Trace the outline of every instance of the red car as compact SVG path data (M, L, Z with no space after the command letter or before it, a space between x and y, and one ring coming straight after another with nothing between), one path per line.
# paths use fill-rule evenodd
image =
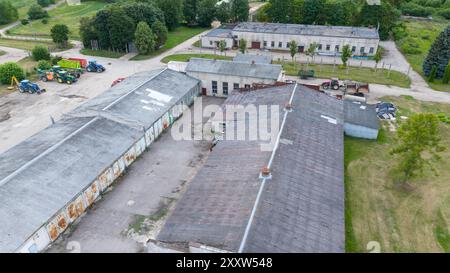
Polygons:
M121 82L126 78L124 78L121 77L113 81L113 83L111 84L111 88L112 87Z

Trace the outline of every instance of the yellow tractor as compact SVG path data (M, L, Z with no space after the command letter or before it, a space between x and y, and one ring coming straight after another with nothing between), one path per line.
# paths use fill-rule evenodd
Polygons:
M14 89L14 87L15 85L17 89L19 86L19 82L15 76L12 76L11 81L11 83L9 87L7 88L10 90Z

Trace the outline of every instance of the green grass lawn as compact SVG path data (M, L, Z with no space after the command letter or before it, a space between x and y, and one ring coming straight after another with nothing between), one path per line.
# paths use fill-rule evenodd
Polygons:
M2 46L16 48L22 49L30 51L32 50L34 46L38 45L42 45L48 47L52 52L56 52L66 50L72 47L72 45L66 48L59 48L55 43L48 41L39 41L23 40L19 40L0 38L0 46Z
M181 27L169 32L167 41L165 45L161 48L147 55L138 55L130 59L133 60L145 60L151 58L160 54L168 50L173 48L183 42L198 34L203 32L209 28L179 26Z
M409 87L411 82L407 75L396 71L391 71L388 77L388 69L377 69L376 72L374 68L360 67L349 67L348 70L344 68L340 68L337 64L333 70L333 65L313 65L309 64L307 68L315 70L315 77L322 78L327 78L336 77L340 79L346 79L363 82L397 86L402 87ZM297 76L302 64L290 62L276 62L283 65L283 67L287 75L293 76ZM307 65L302 65L305 70Z
M173 61L188 62L190 58L194 57L197 58L217 59L222 60L232 60L233 58L228 56L209 54L173 54L175 55L171 55L167 56L160 61L167 64L169 61Z
M440 252L449 251L450 243L449 226L450 218L450 167L450 124L440 122L440 133L442 144L448 148L441 154L442 160L432 162L438 173L438 177L428 170L424 171L424 176L413 179L410 183L411 187L401 187L393 181L394 172L393 168L398 160L388 153L395 145L394 139L395 135L386 121L383 121L379 139L374 141L345 137L345 176L346 198L346 252L366 252L367 242L376 241L380 243L382 252ZM381 100L392 102L398 106L400 115L408 116L415 112L429 112L450 114L450 104L442 104L417 101L411 97L386 97Z
M40 36L38 37L50 37L50 29L56 24L66 24L69 28L70 33L69 38L79 40L79 22L82 17L88 17L93 15L107 5L109 5L105 2L88 1L90 2L84 2L80 5L76 5L70 6L65 3L49 11L48 24L43 24L41 20L32 21L27 25L20 25L10 30L10 35Z
M104 50L94 50L85 48L81 50L80 49L80 53L84 55L93 56L103 57L110 58L119 58L126 54L124 53L126 52L116 52Z
M2 56L6 54L7 53L1 50L0 51L0 56Z
M424 61L432 44L436 38L450 22L450 21L427 21L405 20L404 24L406 28L406 37L396 41L397 46L404 55L414 70L420 74L426 79L423 73L422 68L423 61ZM430 87L436 90L450 92L450 84L442 84L441 80L437 80L433 83L429 83ZM412 47L416 52L410 50Z

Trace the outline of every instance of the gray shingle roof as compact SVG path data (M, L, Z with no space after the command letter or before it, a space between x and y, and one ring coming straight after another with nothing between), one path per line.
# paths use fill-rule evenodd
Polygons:
M379 39L378 31L374 28L361 27L341 26L308 25L292 24L270 23L244 22L237 25L233 30L233 32L245 32L268 33L296 35L310 35L319 36L342 37L356 38Z
M288 114L285 127L281 136L280 146L275 155L272 167L273 178L267 182L252 224L244 251L249 252L344 252L344 195L343 172L343 105L341 101L299 85L293 100L294 110ZM196 242L217 247L231 251L238 251L261 181L259 177L260 168L267 165L271 153L261 151L257 141L224 141L219 142L184 194L158 236L159 240L169 242ZM289 85L248 92L232 92L225 104L278 104L282 106L289 100L293 85Z
M238 76L255 78L264 79L268 79L277 80L282 71L282 65L266 64L262 64L240 63L231 61L210 59L196 58L191 58L186 68L186 72L199 72L216 74Z
M345 101L344 104L345 123L348 123L365 127L373 129L379 129L379 122L375 108L375 105L369 105L364 103L352 101Z
M253 63L251 62L266 64L271 64L272 60L272 57L270 56L261 55L249 54L242 54L238 53L233 59L234 63L235 62Z
M227 38L232 38L232 28L216 28L207 33L205 36L210 37Z
M166 70L155 70L134 75L65 116L59 121L5 152L0 155L0 252L12 252L22 245L29 237L100 175L103 170L109 166L123 154L138 140L143 137L143 126L148 126L155 121L176 102L195 87L200 82L182 73ZM152 100L158 99L148 97L148 87L171 98L153 105ZM141 107L145 105L150 109L144 117ZM140 99L150 101L143 104Z

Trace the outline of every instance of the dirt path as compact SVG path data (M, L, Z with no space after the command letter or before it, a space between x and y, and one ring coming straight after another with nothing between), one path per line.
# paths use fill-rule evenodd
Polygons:
M0 46L0 50L5 52L7 53L1 56L0 57L0 64L2 64L6 62L16 62L28 56L28 52L25 50L13 48L6 47Z

